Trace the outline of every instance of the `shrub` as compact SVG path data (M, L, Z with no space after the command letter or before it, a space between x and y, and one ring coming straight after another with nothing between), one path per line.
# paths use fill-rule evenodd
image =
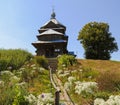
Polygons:
M98 86L100 90L111 91L109 92L113 91L117 91L120 90L120 71L112 70L110 71L102 71L97 78L97 80Z
M0 67L0 71L4 70L9 69L11 70L20 68L26 61L28 61L33 57L32 54L25 50L19 49L7 49L9 50L4 49L0 49L0 65L3 65Z
M105 100L108 99L111 94L111 93L103 91L98 91L94 94L94 98L101 98Z
M27 102L27 100L26 102L24 96L28 95L27 94L27 90L24 86L20 85L19 84L21 83L14 84L11 82L8 83L8 82L3 83L6 84L2 87L0 87L0 105L28 105Z
M61 68L71 66L76 63L76 60L74 56L70 55L62 55L58 57L58 67Z
M35 59L36 63L41 67L46 68L48 67L48 60L44 57L46 56L36 56Z
M0 71L5 70L7 68L7 64L8 64L6 60L4 60L0 59Z

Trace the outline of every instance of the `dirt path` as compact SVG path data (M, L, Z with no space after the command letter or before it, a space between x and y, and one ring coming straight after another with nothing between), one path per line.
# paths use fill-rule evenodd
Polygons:
M75 105L71 100L69 96L64 88L60 79L58 78L57 77L54 73L53 75L53 78L55 82L58 87L58 89L59 87L61 91L60 96L60 101L64 102L65 104L66 105Z

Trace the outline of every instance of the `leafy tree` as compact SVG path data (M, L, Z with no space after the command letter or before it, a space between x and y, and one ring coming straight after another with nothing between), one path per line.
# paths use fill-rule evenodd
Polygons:
M78 38L83 46L85 50L85 58L88 59L96 59L109 60L111 58L110 54L113 53L113 52L118 50L118 47L116 41L115 43L115 38L111 36L111 33L109 31L109 25L107 23L97 22L91 22L87 24L86 24L79 33Z

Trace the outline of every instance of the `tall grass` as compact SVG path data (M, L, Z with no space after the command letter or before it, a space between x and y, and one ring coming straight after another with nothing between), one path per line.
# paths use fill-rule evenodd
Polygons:
M103 91L110 91L108 92L120 91L120 71L116 70L112 70L110 71L102 71L96 79L98 83L99 89Z
M37 96L43 93L50 93L54 94L56 92L51 84L49 77L49 71L43 68L37 64L36 65L35 58L34 58L28 62L25 63L20 69L11 71L0 71L0 105L32 105L34 104L29 104L25 97L31 95L29 94L34 94L32 95ZM44 105L46 105L45 103Z
M80 63L76 63L76 65L70 66L67 67L62 69L62 68L57 70L57 75L62 82L68 92L68 93L74 102L79 105L93 105L96 98L101 98L105 100L106 100L112 95L120 95L120 62L107 61L99 60L76 60ZM85 85L81 83L90 83L88 82L93 82L97 83L97 88L94 90L93 86L92 88L94 93L84 92L83 89L84 89L84 87L86 92L87 89L89 90L89 88L86 88L86 87L90 87L87 84ZM75 78L75 82L69 82L69 78L72 78L70 77ZM68 60L63 60L64 58L63 58L60 66L61 66ZM79 92L82 91L81 94L77 94L76 92L80 93ZM77 81L76 83L77 80L79 84L77 85L76 86ZM78 88L74 88L77 86L78 86ZM74 91L77 89L78 89L78 91Z
M20 68L24 63L32 58L32 54L25 50L19 49L0 49L0 71L8 69L12 69L11 70Z
M47 69L48 67L48 61L45 56L35 56L35 62L40 66Z

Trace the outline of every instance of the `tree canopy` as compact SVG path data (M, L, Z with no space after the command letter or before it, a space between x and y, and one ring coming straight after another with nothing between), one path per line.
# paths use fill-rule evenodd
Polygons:
M84 49L85 49L85 58L88 59L96 59L109 60L111 57L111 53L113 53L113 52L118 50L118 47L114 37L112 37L111 33L109 31L109 25L107 23L99 22L91 22L87 24L82 28L82 31L81 29L78 36L78 40L80 40L81 44L82 44Z

